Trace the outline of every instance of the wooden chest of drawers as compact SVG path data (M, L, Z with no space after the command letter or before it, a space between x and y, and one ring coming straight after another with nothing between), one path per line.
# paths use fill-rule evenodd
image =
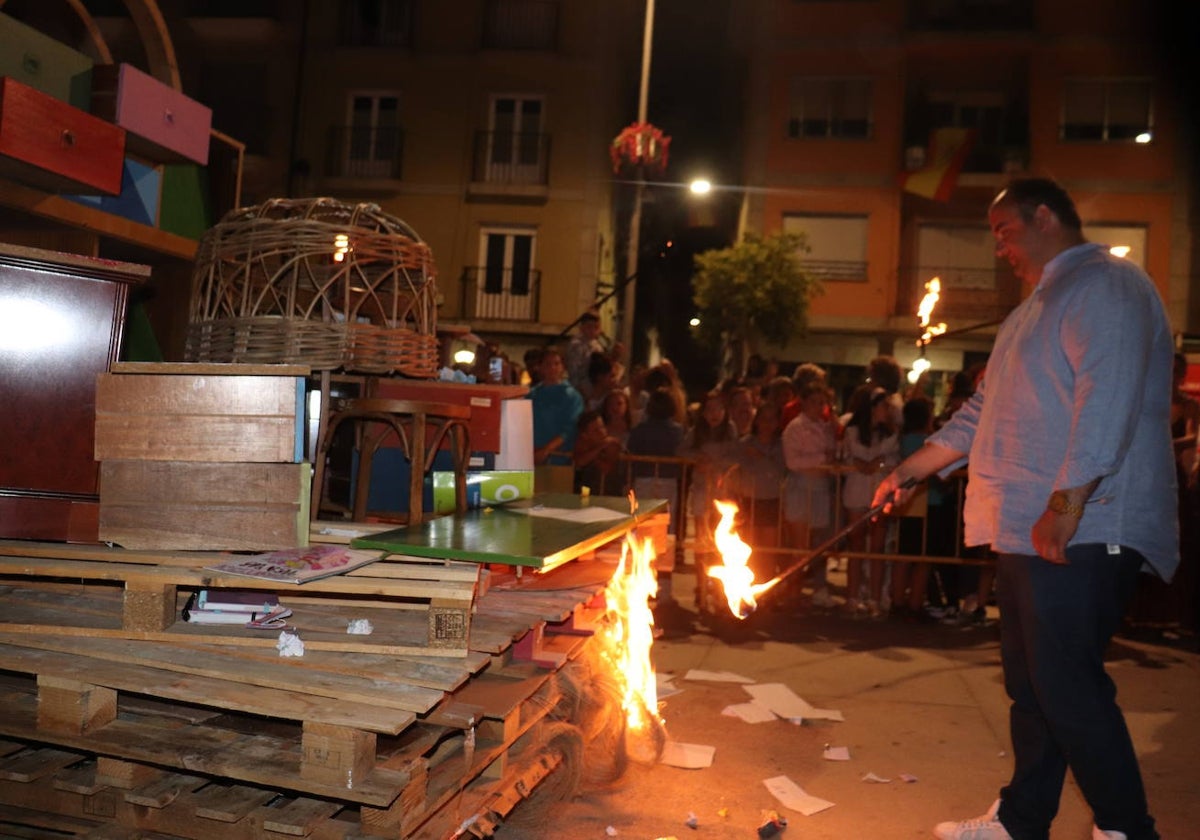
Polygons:
M123 329L128 286L148 279L149 267L0 244L0 403L5 407L0 413L0 537L52 540L95 541L98 535L98 466L93 457L97 377L117 358Z
M120 194L126 131L9 77L0 80L0 175L49 190L77 193L97 192L112 195Z
M100 65L93 69L92 112L120 126L128 132L127 144L130 151L159 162L189 161L205 165L208 161L211 123L211 110L149 75L128 64Z

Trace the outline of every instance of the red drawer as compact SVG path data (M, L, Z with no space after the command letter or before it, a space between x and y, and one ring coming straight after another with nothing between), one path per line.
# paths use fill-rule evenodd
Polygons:
M64 191L78 194L99 193L113 195L120 194L126 131L9 77L1 77L0 82L0 172L7 177L53 191Z
M168 163L186 161L206 165L208 160L211 128L211 110L151 76L128 64L96 66L93 70L92 113L116 123L128 132L127 144L130 151L156 161Z

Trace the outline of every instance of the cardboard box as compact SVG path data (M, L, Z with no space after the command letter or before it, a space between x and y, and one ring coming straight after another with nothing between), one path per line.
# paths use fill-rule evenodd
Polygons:
M467 476L468 488L467 499L469 508L473 508L528 498L533 495L533 470L523 471L481 471L469 472ZM434 471L432 475L434 513L453 513L455 500L455 477L453 472Z

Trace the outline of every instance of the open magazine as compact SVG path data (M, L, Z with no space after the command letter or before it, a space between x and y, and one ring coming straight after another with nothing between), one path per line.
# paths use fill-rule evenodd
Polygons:
M309 547L283 549L265 553L231 557L228 561L204 567L211 571L272 581L297 584L316 579L343 573L372 562L383 556L384 552L377 550L352 549L344 546L324 544Z

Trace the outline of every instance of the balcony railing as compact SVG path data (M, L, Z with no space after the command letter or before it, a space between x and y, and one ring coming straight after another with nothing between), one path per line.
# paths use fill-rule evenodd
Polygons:
M487 131L478 131L474 143L472 181L478 183L515 186L546 186L548 182L550 135L543 133L522 133Z
M483 266L466 266L463 270L460 282L461 287L460 310L465 319L525 322L537 322L539 314L540 270L533 269L518 271L512 269Z
M400 179L403 143L403 131L398 127L333 126L330 131L329 154L326 170L327 174L336 177Z
M814 279L825 281L858 282L865 282L867 278L867 261L839 260L823 260L801 259L800 264L802 269Z

